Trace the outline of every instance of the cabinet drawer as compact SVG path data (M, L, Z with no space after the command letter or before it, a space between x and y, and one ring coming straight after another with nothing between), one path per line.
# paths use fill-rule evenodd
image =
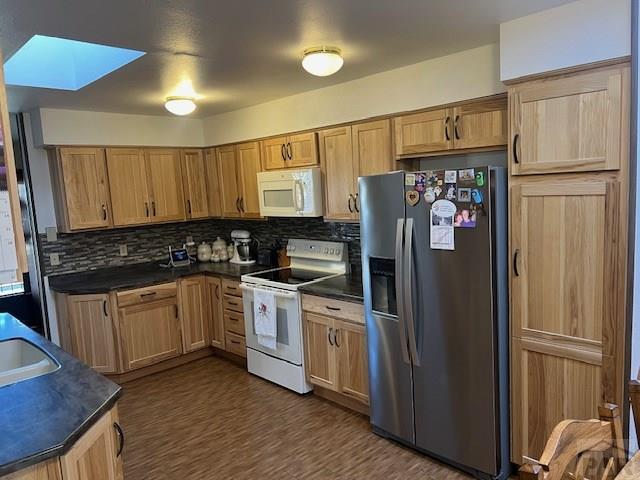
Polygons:
M223 308L226 310L230 310L236 312L243 313L243 303L242 298L229 295L226 293L223 297Z
M222 289L224 294L241 297L242 295L242 291L240 287L240 283L236 281L227 279L222 279Z
M224 323L225 331L234 333L240 335L245 336L244 317L242 314L233 312L224 312Z
M364 324L364 310L362 304L355 303L337 300L310 295L302 295L302 310L323 315L327 315L360 324Z
M246 347L245 338L230 332L225 332L226 344L226 350L232 353L246 358Z
M118 306L121 307L163 299L177 296L177 286L175 282L157 285L131 290L122 291L117 293L117 298Z

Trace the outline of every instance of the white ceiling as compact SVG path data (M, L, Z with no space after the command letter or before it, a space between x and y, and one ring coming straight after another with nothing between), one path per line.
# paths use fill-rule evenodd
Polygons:
M10 111L22 111L42 107L160 115L170 115L163 108L164 97L173 93L182 80L189 80L200 97L195 116L203 117L342 82L428 59L499 41L499 23L567 3L571 0L201 0L3 0L0 20L0 47L7 59L36 33L147 51L148 55L75 92L8 86ZM344 68L332 77L318 78L305 73L300 66L301 52L307 47L323 44L341 46L345 60Z

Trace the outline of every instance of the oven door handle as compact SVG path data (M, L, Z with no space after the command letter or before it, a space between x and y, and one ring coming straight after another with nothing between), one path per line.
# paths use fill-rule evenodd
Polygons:
M272 288L263 286L258 287L244 283L241 283L240 286L241 289L248 292L252 292L259 290L267 291L273 293L277 297L288 298L292 299L297 297L297 292L287 292Z

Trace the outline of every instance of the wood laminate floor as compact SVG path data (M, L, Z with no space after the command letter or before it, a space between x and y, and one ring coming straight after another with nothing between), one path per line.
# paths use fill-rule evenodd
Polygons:
M416 479L466 479L470 478L417 453L381 438L371 432L368 419L311 395L301 396L256 377L226 360L210 357L126 384L120 404L120 418L126 434L126 445L124 453L125 480L276 479L288 480L355 479L385 480Z

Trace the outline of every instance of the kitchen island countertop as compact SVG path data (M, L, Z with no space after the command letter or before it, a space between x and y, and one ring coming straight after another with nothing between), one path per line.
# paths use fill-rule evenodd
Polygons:
M43 350L59 364L60 368L50 373L5 386L0 388L0 477L51 458L65 454L82 435L105 413L111 409L121 394L121 387L104 377L30 329L10 314L0 312L0 342L17 338L31 343Z

